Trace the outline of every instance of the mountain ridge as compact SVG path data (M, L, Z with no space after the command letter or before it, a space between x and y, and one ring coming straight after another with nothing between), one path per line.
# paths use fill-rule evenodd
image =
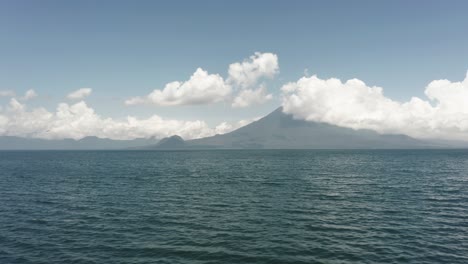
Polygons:
M421 148L435 148L439 146L401 134L389 135L383 135L371 130L354 130L324 123L312 122L301 120L296 120L290 115L283 113L281 106L268 115L243 127L225 134L202 138L184 141L183 148L179 145L176 149L292 149L398 149ZM157 145L146 147L149 149L159 149Z
M95 137L86 137L78 140L70 139L52 140L29 138L23 138L11 136L0 136L0 150L122 150L126 149L137 150L180 150L203 149L406 149L445 148L468 148L468 142L463 142L443 140L421 140L400 134L380 134L371 130L356 130L323 123L298 120L283 112L281 106L262 118L247 125L225 134L219 134L204 138L185 140L179 136L175 135L158 140L154 139L115 140Z
M116 140L91 136L77 140L66 138L68 139L53 140L34 138L27 138L11 136L0 136L0 150L113 150L133 148L139 148L157 143L159 141L153 138L146 139L142 138L130 140Z

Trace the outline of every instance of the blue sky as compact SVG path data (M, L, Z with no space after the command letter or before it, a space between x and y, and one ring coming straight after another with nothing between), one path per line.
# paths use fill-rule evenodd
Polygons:
M12 90L19 94L33 88L39 96L28 103L29 107L42 106L52 111L63 101L67 94L79 88L90 87L93 92L85 101L101 116L120 118L129 115L143 118L156 114L166 118L190 120L199 119L213 125L223 121L232 121L261 116L281 105L280 89L286 82L295 82L304 75L304 71L325 79L333 77L343 80L358 78L370 86L376 85L382 87L386 96L397 101L407 101L413 96L424 97L425 87L434 79L463 80L468 69L468 1L216 1L15 1L0 1L0 90ZM161 89L171 81L187 81L198 67L226 78L229 64L250 58L256 52L268 52L278 55L279 73L272 79L266 78L265 85L274 98L265 103L235 110L227 103L167 107L152 105L125 106L123 102L130 97L146 95L156 89ZM6 103L9 98L0 98L0 102Z

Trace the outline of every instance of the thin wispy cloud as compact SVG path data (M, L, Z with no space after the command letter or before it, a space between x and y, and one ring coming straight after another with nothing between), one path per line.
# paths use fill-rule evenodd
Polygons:
M38 94L32 89L31 89L27 91L26 92L24 95L21 99L27 101L32 99L38 96Z
M15 96L15 92L11 90L0 90L0 97L13 97Z
M81 88L77 90L72 92L67 95L67 98L71 100L81 100L87 97L92 94L92 89L90 88Z

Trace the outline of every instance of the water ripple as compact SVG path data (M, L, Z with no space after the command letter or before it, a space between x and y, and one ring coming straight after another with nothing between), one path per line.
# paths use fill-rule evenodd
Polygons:
M468 151L448 150L304 151L265 151L172 151L167 152L123 151L89 151L0 152L0 263L253 263L468 263Z

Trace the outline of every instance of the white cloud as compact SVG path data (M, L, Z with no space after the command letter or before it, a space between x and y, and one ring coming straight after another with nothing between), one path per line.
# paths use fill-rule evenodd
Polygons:
M81 88L77 90L68 94L67 97L68 99L75 100L81 100L88 96L92 93L92 89L90 88Z
M140 97L135 97L125 100L125 105L137 105L146 103L148 101L144 98Z
M125 101L125 105L134 105L147 103L162 106L188 105L211 104L226 101L231 102L233 107L245 107L257 103L263 103L271 99L272 95L266 92L266 86L257 84L264 78L271 78L278 73L279 68L277 55L270 53L259 53L257 52L247 60L229 65L229 76L226 81L219 74L211 74L200 68L197 69L188 81L182 82L176 81L166 84L163 89L156 89L146 96L141 96L130 98ZM236 95L231 94L234 87L236 90Z
M159 116L155 115L145 119L141 119L130 116L122 120L102 117L97 113L83 101L72 104L60 103L57 107L55 111L51 112L43 108L36 108L29 110L27 106L12 98L7 106L2 110L0 110L0 135L52 139L72 138L79 139L88 136L96 136L101 138L122 139L147 138L153 137L157 138L161 138L177 134L181 136L185 139L190 139L204 137L213 135L217 133L224 133L236 128L241 122L233 124L223 123L215 128L211 128L203 121L198 120L192 121L175 120L165 119Z
M23 111L25 107L24 105L19 102L16 98L11 98L7 109L10 111L15 112Z
M247 125L261 118L262 117L258 117L254 118L241 120L237 122L233 123L223 122L216 126L214 130L214 133L217 134L223 134L228 133L235 130L239 128Z
M451 82L447 80L439 80L431 82L426 88L425 93L428 99L422 99L414 97L408 102L400 103L384 96L382 88L374 86L370 87L358 79L352 79L345 82L333 78L326 80L320 79L316 76L300 78L297 82L288 83L282 87L284 112L292 114L297 118L311 121L324 122L354 129L371 129L383 133L400 133L419 138L438 138L468 140L468 74L463 82Z
M263 78L273 78L279 71L278 58L276 54L270 53L262 53L256 52L254 55L240 63L239 62L231 64L228 71L229 75L227 82L232 84L238 88L237 93L232 102L232 107L237 108L247 107L256 104L262 104L272 99L272 94L268 93L264 84L259 85L259 81Z
M14 91L8 90L0 90L0 97L14 97L15 95Z
M268 94L266 89L263 85L256 89L242 89L234 99L232 103L232 107L237 108L246 107L255 104L262 104L266 102L267 101L272 99L272 94Z
M179 82L177 81L166 84L163 90L155 90L145 98L135 97L125 101L126 105L142 104L140 103L148 102L162 106L187 105L207 104L219 102L225 99L231 92L231 87L225 83L222 77L217 74L210 74L199 67L193 74L187 82Z
M26 101L36 97L38 96L36 92L32 89L31 89L27 91L26 92L25 94L21 99Z
M233 125L227 122L223 122L221 123L215 127L215 133L218 134L224 134L233 131L235 129Z
M231 64L228 71L229 75L228 81L236 84L242 88L250 88L256 85L260 78L273 78L273 76L279 72L278 58L276 54L270 53L261 53L257 52L249 58L251 60L244 60L243 62L239 62Z
M263 116L259 116L257 117L256 117L248 119L244 119L237 122L237 126L236 129L247 125L253 122L257 121L262 118L263 118Z

